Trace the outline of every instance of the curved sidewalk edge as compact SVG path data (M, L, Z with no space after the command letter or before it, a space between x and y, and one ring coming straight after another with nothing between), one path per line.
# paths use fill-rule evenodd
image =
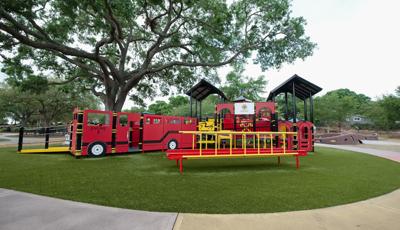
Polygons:
M179 214L175 225L174 230L200 230L204 229L211 230L229 230L250 229L254 230L277 229L305 229L309 230L318 229L336 229L340 230L347 229L382 229L395 230L399 229L400 223L400 189L382 196L363 201L350 204L311 210L262 214L232 214L228 215L216 214Z
M321 147L326 147L338 149L364 153L388 159L393 161L400 162L400 152L391 151L385 150L381 150L370 148L363 148L355 146L341 145L337 145L323 144L317 143L314 145Z
M108 207L65 200L10 190L0 188L0 229L5 230L21 230L25 229L60 230L72 229L97 230L101 229L130 230L141 229L168 230L173 228L178 213L164 213L140 211L117 208Z

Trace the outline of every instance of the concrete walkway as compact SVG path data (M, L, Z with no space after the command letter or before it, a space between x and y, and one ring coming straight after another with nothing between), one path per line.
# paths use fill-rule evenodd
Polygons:
M370 148L363 148L351 145L333 145L316 143L315 145L317 146L334 148L344 150L352 151L369 154L372 155L388 159L398 162L400 162L400 152L391 151L385 150L381 150Z
M260 214L234 214L230 215L214 214L185 214L167 213L149 212L107 207L63 200L4 189L0 189L0 229L7 230L42 229L46 230L59 229L89 230L93 229L136 229L189 230L205 229L209 230L270 229L375 229L398 229L400 222L400 189L388 194L368 200L350 204L326 208L302 211Z
M391 193L375 198L355 203L344 205L326 208L302 211L262 214L244 214L222 215L192 214L179 214L175 225L174 230L200 230L204 229L211 230L229 230L250 229L254 230L277 229L305 229L309 230L320 229L335 229L339 230L348 229L355 229L398 230L400 226L400 189Z
M107 207L53 198L15 191L0 188L0 230L23 230L28 229L55 230L73 230L98 230L103 229L107 230L111 229L116 230L141 230L145 229L158 230L168 230L173 228L177 215L176 213L163 213L139 211L116 208Z

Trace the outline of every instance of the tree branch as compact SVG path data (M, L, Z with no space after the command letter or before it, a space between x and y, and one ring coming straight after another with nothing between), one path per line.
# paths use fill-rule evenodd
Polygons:
M104 0L105 5L108 12L108 17L105 18L110 21L112 26L114 27L117 33L115 37L116 40L124 39L123 38L122 30L120 24L113 14L111 7L108 0Z
M57 51L67 55L79 57L86 58L93 60L97 60L96 59L95 55L82 50L75 49L61 44L52 42L44 41L35 41L31 39L27 36L26 35L22 35L19 31L12 27L10 27L0 22L0 29L6 32L11 35L23 44L31 46L35 48L42 49L50 51Z
M71 82L80 77L78 76L80 75L77 75L65 81L57 82L49 82L48 85L63 85Z
M217 67L228 64L235 60L243 51L239 51L232 56L226 60L222 62L214 63L194 62L189 62L173 61L163 65L159 66L160 67L149 68L146 74L151 73L159 72L159 71L175 66L197 67Z
M59 57L81 68L86 70L94 76L97 74L97 75L101 75L102 73L102 72L93 68L92 68L84 63L74 59L70 58L65 55L64 54L55 52L54 54Z

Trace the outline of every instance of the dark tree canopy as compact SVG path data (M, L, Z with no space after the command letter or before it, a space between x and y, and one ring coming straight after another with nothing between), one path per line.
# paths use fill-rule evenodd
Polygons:
M159 91L167 95L172 85L179 90L186 89L201 75L211 78L215 77L214 68L234 62L244 62L255 54L255 62L260 64L262 68L279 67L283 63L310 56L315 46L305 34L304 28L305 20L301 17L291 17L290 0L241 0L231 3L221 0L140 0L136 1L122 0L1 0L0 5L0 52L4 73L20 82L33 77L40 77L52 82L74 81L78 80L90 87L93 93L102 99L107 109L120 111L128 95L139 103L145 97L152 97Z

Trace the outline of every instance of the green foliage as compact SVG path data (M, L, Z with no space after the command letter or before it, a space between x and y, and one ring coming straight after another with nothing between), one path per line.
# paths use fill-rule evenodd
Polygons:
M66 122L71 120L71 113L75 107L94 109L98 108L98 100L87 92L77 90L74 86L69 84L70 85L54 86L48 88L48 90L38 92L36 88L33 92L29 90L25 91L26 87L11 87L7 85L3 85L0 92L0 106L5 116L9 117L23 126L32 125L49 126L53 122Z
M353 115L360 115L371 121L372 123L364 126L364 128L371 128L387 130L400 128L400 87L398 87L394 94L386 95L379 98L375 101L373 101L368 97L362 94L358 94L347 89L340 89L328 92L326 95L315 98L315 121L318 126L337 126L340 128L346 123L346 119Z
M138 107L134 106L129 109L124 110L124 112L140 113L145 112L146 110L146 108L144 107Z
M387 130L392 129L400 129L400 99L399 88L397 88L396 94L386 95L379 99L375 104L374 109L370 113L371 117L376 124L378 128Z
M187 96L177 95L179 96L171 97L169 99L169 103L172 108L179 107L177 106L185 105L189 103L189 100Z
M172 110L172 109L171 105L164 101L157 100L157 101L149 106L148 111L148 112L156 114L160 114L165 115L169 114Z
M312 54L315 45L305 33L304 27L307 22L301 17L293 17L291 13L289 0L240 0L232 2L222 0L170 1L80 0L30 0L2 0L0 4L0 52L3 64L2 71L17 82L33 78L45 78L49 81L77 81L88 88L105 103L106 109L120 111L128 95L139 104L143 105L143 95L151 99L158 95L168 95L172 86L181 91L188 88L201 76L215 82L219 81L214 68L232 63L243 63L255 56L254 62L260 64L263 70L274 67L278 68L284 63L292 63L298 58L303 59Z
M363 94L358 94L348 89L338 89L329 92L323 96L315 98L314 102L315 104L314 108L315 112L315 121L317 125L322 126L336 126L340 129L345 123L347 118L352 115L362 115L366 114L365 106L371 103L371 99Z
M255 79L247 76L243 76L243 70L236 70L231 72L227 74L226 79L226 85L221 88L221 89L228 98L229 100L233 100L239 96L243 96L248 99L255 102L258 101L264 101L265 99L260 94L264 93L265 88L268 82L265 80L265 76L259 76Z
M34 154L29 155L17 154L14 148L0 149L0 187L65 199L108 206L151 211L198 213L258 213L290 211L320 208L355 202L388 193L400 187L400 168L398 163L365 154L317 147L315 153L300 159L301 165L300 169L296 170L294 157L281 157L281 163L278 167L276 158L194 160L184 161L184 174L180 175L175 162L167 160L164 153L133 154L97 159L76 159L68 154Z
M281 94L275 97L275 99L276 107L279 119L280 119L284 120L286 111L285 104L285 99L284 94ZM304 118L304 102L296 97L296 119L299 120L303 120ZM288 93L288 107L287 109L288 113L287 115L289 120L291 120L294 118L292 97L290 93ZM309 103L308 100L307 103Z

